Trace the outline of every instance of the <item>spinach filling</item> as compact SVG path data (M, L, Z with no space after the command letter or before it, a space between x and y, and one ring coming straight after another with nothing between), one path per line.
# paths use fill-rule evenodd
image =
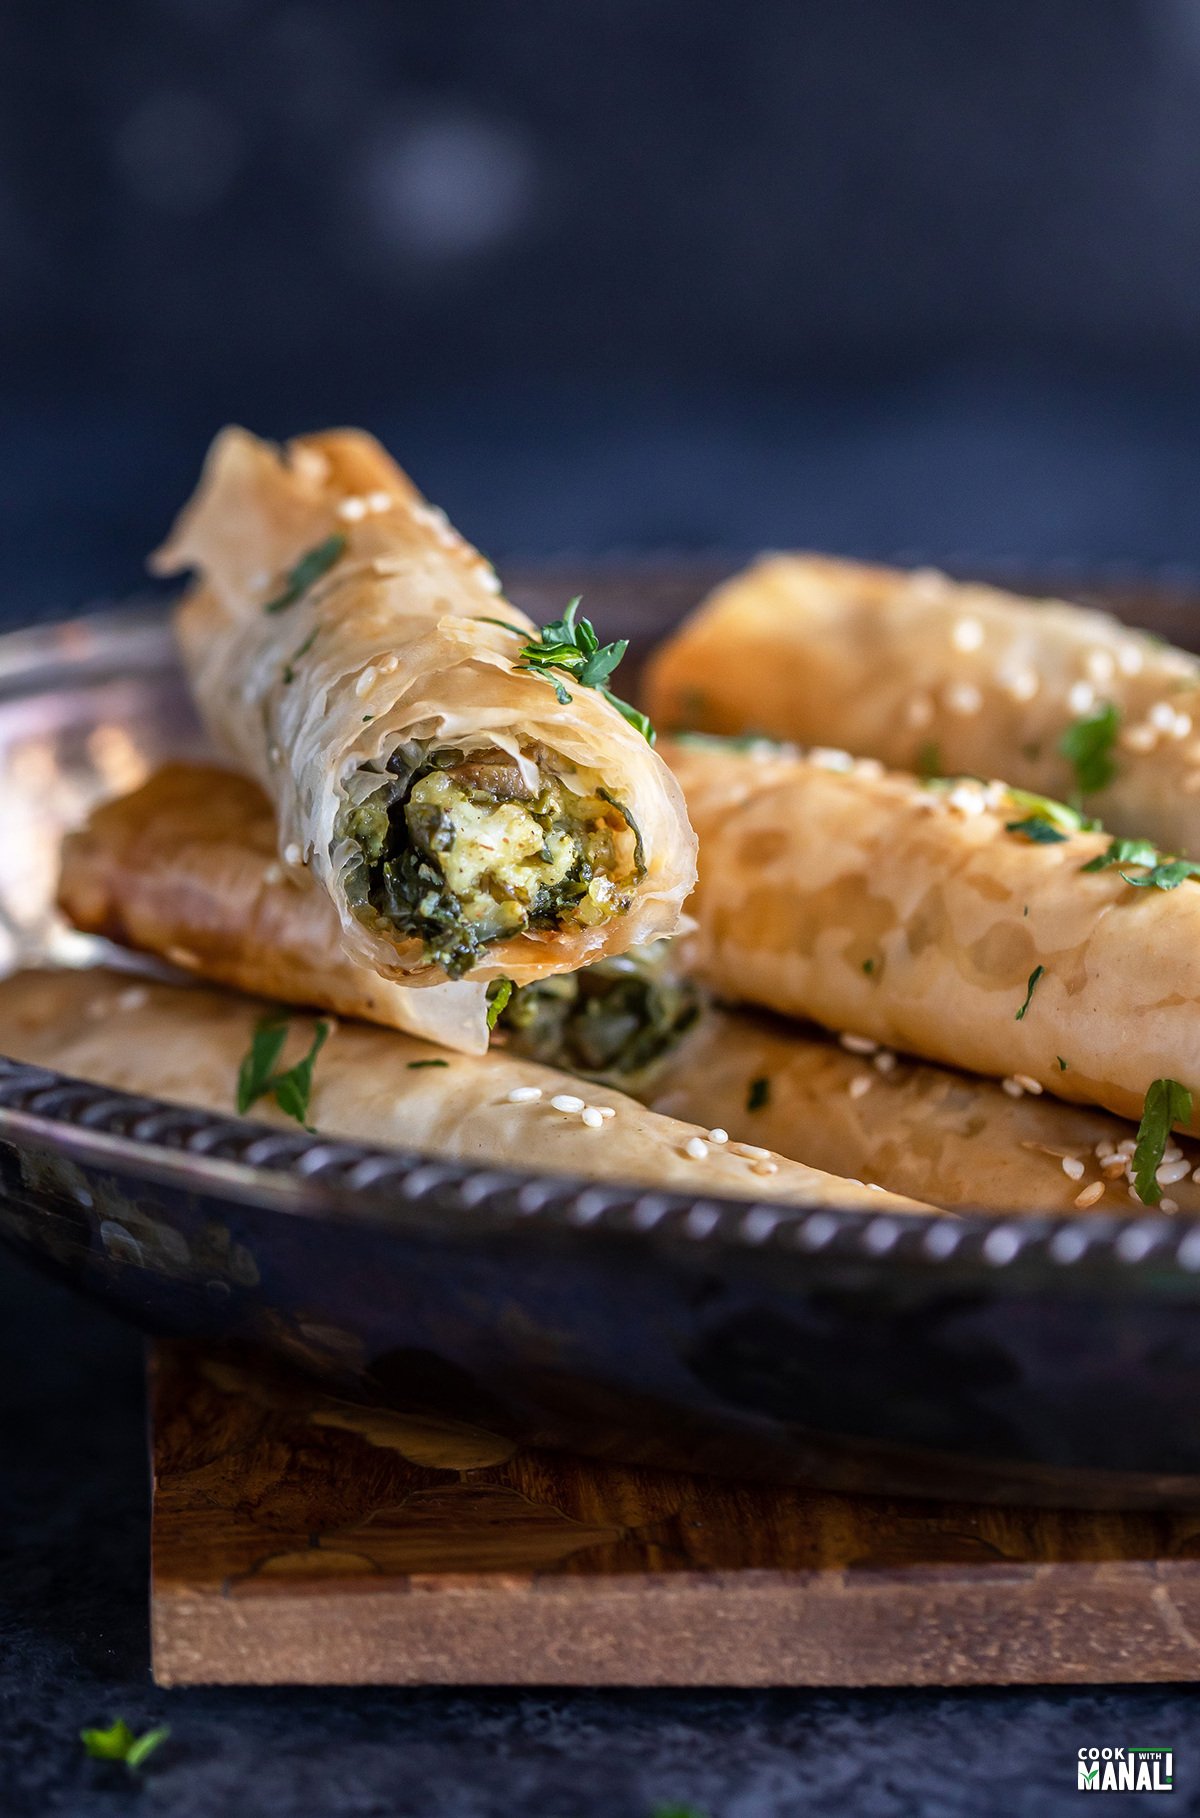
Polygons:
M491 943L528 931L594 927L627 910L646 869L640 835L627 809L601 788L576 790L542 764L536 786L529 787L515 761L505 752L441 750L418 756L397 752L378 788L341 811L337 831L358 850L345 880L354 912L368 925L421 940L427 962L440 964L449 978L461 978L481 960Z
M646 1069L674 1047L699 1016L703 1004L699 991L688 979L673 976L665 963L666 942L591 965L573 973L556 975L516 990L499 1020L510 1050L525 1058L586 1075L625 1079Z

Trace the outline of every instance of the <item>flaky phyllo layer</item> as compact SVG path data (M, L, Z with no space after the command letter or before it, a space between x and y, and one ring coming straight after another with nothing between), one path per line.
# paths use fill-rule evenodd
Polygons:
M281 452L237 429L216 438L199 488L157 562L163 572L197 571L176 622L190 682L206 726L225 759L262 784L276 808L280 858L293 875L305 871L334 901L346 953L373 972L408 985L435 985L448 979L531 981L671 933L695 875L695 844L678 787L650 743L647 724L607 687L624 645L603 645L572 608L543 633L501 596L494 572L425 502L375 442L354 431L302 438Z

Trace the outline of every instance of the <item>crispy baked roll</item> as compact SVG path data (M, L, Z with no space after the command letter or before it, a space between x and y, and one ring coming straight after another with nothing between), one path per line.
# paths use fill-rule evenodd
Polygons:
M127 796L104 803L63 844L58 902L68 919L80 930L156 956L197 975L251 993L373 1021L466 1052L483 1053L488 1045L486 986L465 980L416 991L382 977L344 951L334 904L303 871L288 871L278 860L274 813L260 787L248 778L207 765L168 765Z
M1016 1097L991 1080L897 1054L865 1038L846 1036L849 1048L815 1026L757 1012L731 1010L710 1000L681 972L687 943L665 942L515 992L502 1016L498 1038L514 1053L610 1082L657 1110L897 1192L914 1194L945 1209L1017 1213L1130 1212L1135 1126L1101 1111L1022 1090ZM1200 1186L1190 1176L1200 1165L1200 1147L1186 1142L1164 1147L1161 1211L1200 1211Z
M701 878L690 909L698 921L696 965L716 993L867 1036L894 1048L1049 1091L1136 1119L1155 1080L1174 1080L1195 1094L1188 1129L1200 1128L1200 884L1153 863L1154 851L1078 829L1078 817L1045 799L1014 794L1004 785L964 781L932 788L834 752L810 758L763 745L740 749L705 738L673 741L668 749L701 839Z
M569 612L539 640L529 620L500 597L495 575L368 436L350 430L305 437L279 450L238 429L226 429L210 450L200 486L153 562L158 573L194 570L197 578L178 613L179 644L201 714L222 756L263 786L276 809L280 858L291 871L307 870L332 898L349 954L382 975L414 986L463 977L531 980L672 931L694 873L694 842L677 788L636 722L606 689L622 646L599 647L590 627Z
M504 1055L450 1056L408 1036L349 1023L337 1025L317 1054L304 1107L310 1124L324 1133L469 1162L552 1171L690 1192L877 1209L921 1211L927 1208L768 1154L761 1146L708 1145L696 1127L659 1115L607 1087L594 1098L612 1114L585 1122L577 1083L564 1074ZM0 1053L110 1086L228 1113L235 1109L241 1070L264 1017L279 1016L278 1007L206 988L130 982L129 976L96 971L29 971L0 982ZM295 1016L278 1066L289 1069L311 1047L317 1027L310 1017ZM295 1127L267 1092L249 1110L255 1120Z
M994 776L1065 801L1079 795L1113 832L1150 839L1165 850L1200 855L1200 662L1102 614L1058 601L1035 602L986 586L958 584L931 570L907 573L809 555L767 556L716 590L652 659L646 687L648 707L662 730L687 727L722 734L758 734L875 757L896 768Z

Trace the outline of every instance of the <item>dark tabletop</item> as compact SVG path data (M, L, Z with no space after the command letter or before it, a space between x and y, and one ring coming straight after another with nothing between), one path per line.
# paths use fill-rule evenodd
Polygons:
M0 1812L7 1818L142 1812L164 1818L368 1818L399 1813L421 1818L648 1818L658 1805L685 1804L720 1818L801 1813L1036 1818L1075 1809L1075 1754L1080 1744L1159 1744L1176 1749L1174 1811L1200 1811L1200 1696L1191 1688L829 1692L664 1692L156 1689L149 1678L147 1619L147 1481L140 1337L5 1257L0 1263ZM134 1786L125 1769L85 1760L77 1731L121 1716L136 1729L167 1721L173 1733ZM1112 1794L1103 1810L1114 1818L1144 1808L1145 1799Z

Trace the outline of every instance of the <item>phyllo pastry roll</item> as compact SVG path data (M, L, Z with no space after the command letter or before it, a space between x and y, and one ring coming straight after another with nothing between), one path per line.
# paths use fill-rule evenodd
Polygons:
M573 606L542 632L503 598L489 565L451 529L372 439L352 430L309 436L277 449L238 429L225 430L210 451L198 491L154 561L159 573L196 573L176 620L185 666L204 722L223 758L261 783L276 811L280 859L291 872L308 872L334 903L347 952L382 976L415 985L462 978L526 981L672 931L693 877L695 845L678 790L650 743L648 724L608 688L623 645L603 646Z
M915 1059L858 1035L836 1038L817 1027L761 1012L730 1009L715 1001L682 972L688 943L668 942L526 987L512 995L500 1019L498 1037L509 1051L619 1086L653 1109L886 1188L945 1208L1021 1214L1129 1213L1139 1139L1134 1126L1103 1111ZM1154 1158L1160 1211L1200 1212L1200 1146L1165 1141Z
M419 991L391 981L346 952L334 903L305 870L287 869L278 858L274 812L259 786L247 777L205 765L172 764L126 796L105 802L63 843L58 906L78 930L154 956L202 978L289 1003L359 1017L466 1052L484 1053L489 1041L487 987L464 979Z
M526 1170L532 1155L545 1171L709 1195L899 1211L924 1211L920 1205L770 1154L760 1145L712 1144L696 1126L657 1114L608 1087L586 1098L568 1075L500 1053L483 1057L449 1055L411 1037L350 1022L335 1026L237 995L200 987L178 987L100 970L25 972L0 982L0 1053L110 1087L295 1128L295 1120L323 1133L469 1163Z
M716 590L651 660L646 701L661 730L686 728L723 734L757 734L874 757L895 768L997 777L1057 799L1081 800L1115 833L1149 839L1166 850L1200 856L1200 662L1095 610L1052 600L1035 602L988 586L957 583L930 569L910 573L808 555L767 556Z
M1200 1129L1200 889L1187 863L1166 861L1144 842L1113 840L1058 803L969 778L934 787L832 751L803 757L790 750L698 738L674 741L668 749L702 842L700 880L690 909L698 921L696 965L714 991L963 1068L1138 1118L1153 1087L1156 1105L1167 1092L1171 1125Z

